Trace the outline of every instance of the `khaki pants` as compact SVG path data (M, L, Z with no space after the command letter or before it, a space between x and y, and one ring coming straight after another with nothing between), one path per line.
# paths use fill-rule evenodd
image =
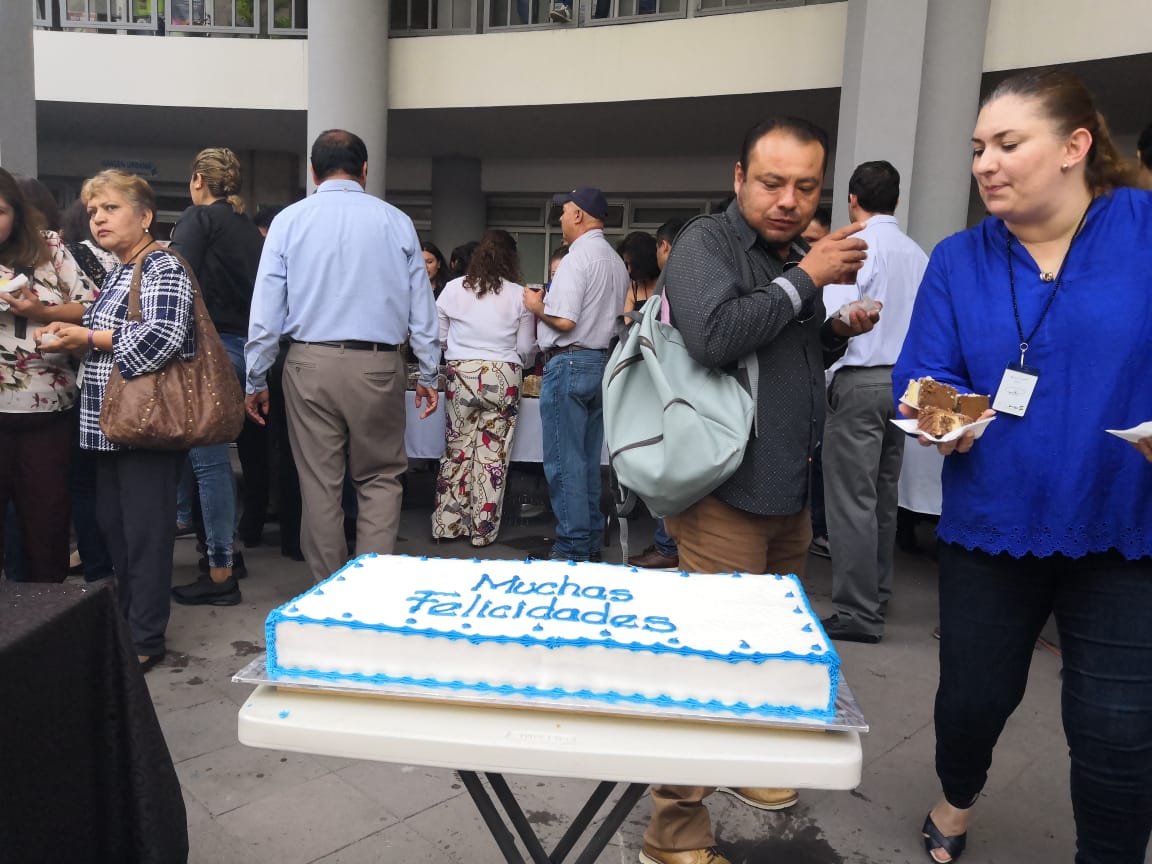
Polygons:
M406 369L399 351L367 351L292 343L285 365L283 384L290 442L299 476L302 508L301 548L315 582L323 581L348 561L341 498L346 471L355 489L358 504L356 553L392 553L399 524L402 494L401 476L408 466L404 442Z
M738 510L709 495L682 513L666 519L667 531L678 543L681 569L691 572L785 573L803 577L807 560L807 550L812 538L808 509L786 516L762 516ZM706 848L716 845L710 817L703 803L714 787L658 786L652 788L653 813L644 836L647 845L659 851L675 852Z

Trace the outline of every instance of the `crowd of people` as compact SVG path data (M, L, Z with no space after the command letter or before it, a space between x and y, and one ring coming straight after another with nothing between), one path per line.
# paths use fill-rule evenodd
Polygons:
M314 141L310 161L317 193L278 212L262 229L243 216L238 161L226 148L203 150L191 164L190 199L167 250L152 239L156 198L144 179L112 169L90 178L64 221L43 188L0 171L0 511L13 507L16 530L0 541L0 564L19 546L21 579L60 582L68 571L70 523L89 579L114 578L118 602L145 671L163 658L170 603L239 603L237 536L258 543L268 499L270 432L291 452L299 496L282 493L281 522L316 582L347 562L346 511L354 512L356 552L393 552L401 509L408 352L419 366L411 397L425 422L444 400L445 449L438 468L431 537L485 547L497 539L524 376L538 370L544 471L556 526L552 558L598 562L602 547L603 372L623 314L656 303L699 364L742 377L741 358L756 357L755 427L738 470L703 499L658 523L653 544L628 563L704 572L805 573L809 553L831 555L834 614L822 622L831 639L879 643L892 593L897 494L905 437L890 421L918 412L900 401L908 380L926 377L993 398L981 439L972 429L945 443L915 436L942 456L940 539L940 683L934 710L941 798L922 823L926 853L939 864L959 859L1001 728L1022 697L1035 638L1053 615L1063 648L1063 709L1080 862L1143 862L1152 826L1152 644L1144 614L1152 615L1152 435L1107 435L1152 421L1152 391L1142 381L1152 342L1152 250L1152 170L1152 126L1138 139L1138 170L1121 158L1089 92L1069 73L1047 70L1008 77L983 101L972 137L972 172L989 218L923 252L898 226L899 171L883 159L859 164L846 185L850 224L836 229L820 206L829 149L826 132L802 118L770 117L750 129L737 156L731 203L723 211L629 235L615 248L605 239L606 196L590 185L556 196L564 245L552 258L548 286L526 285L514 237L496 229L444 256L400 210L366 193L367 147L353 132L329 129ZM190 320L196 283L246 393L247 423L238 445L246 489L239 509L226 444L181 451L128 448L109 442L99 422L112 369L130 379L195 353ZM651 864L723 864L704 802L711 788L657 786L639 860ZM196 583L171 588L179 490L188 463L198 491L202 573ZM783 809L798 800L791 789L725 789L757 809ZM139 282L140 317L128 315L132 281Z

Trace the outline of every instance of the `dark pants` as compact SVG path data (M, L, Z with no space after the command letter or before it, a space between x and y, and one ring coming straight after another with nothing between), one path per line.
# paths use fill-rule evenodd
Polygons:
M1050 614L1054 614L1064 657L1062 716L1071 758L1071 794L1077 830L1077 864L1143 864L1152 826L1152 616L1152 559L1126 561L1113 552L1080 558L991 555L943 542L940 547L940 683L936 699L937 770L946 798L954 807L967 807L984 786L994 747L1005 723L1024 695L1034 644Z
M187 451L122 450L98 455L98 501L100 521L113 562L119 608L126 620L138 655L156 655L165 651L165 631L169 616L175 530L176 489Z
M94 452L80 449L78 416L72 424L72 463L70 481L72 497L72 516L77 549L81 559L85 581L92 582L113 577L112 559L99 524L97 497L97 457Z
M19 413L0 412L0 516L7 514L9 502L13 503L19 530L21 552L20 579L29 582L63 582L68 572L71 501L69 489L70 439L74 417L72 411ZM0 568L4 562L4 532L0 532Z

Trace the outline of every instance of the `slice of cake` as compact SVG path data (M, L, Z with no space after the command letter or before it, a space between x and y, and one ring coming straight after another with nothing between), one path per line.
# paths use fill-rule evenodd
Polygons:
M916 404L920 409L929 408L938 408L948 412L954 410L958 393L955 388L947 384L936 381L929 377L920 379Z
M626 710L631 705L663 706L683 711L778 717L833 718L840 663L795 576L670 573L609 565L571 562L440 559L367 555L354 560L334 576L267 616L267 671L272 679L404 685L430 696L450 691L483 700L494 694L548 705L558 698Z
M919 405L919 389L920 381L917 379L910 379L906 389L901 399L902 402L914 407Z
M917 430L938 438L953 432L972 421L968 418L950 411L928 407L919 410Z
M989 396L976 394L959 394L956 400L956 412L972 419L968 422L975 422L990 406Z

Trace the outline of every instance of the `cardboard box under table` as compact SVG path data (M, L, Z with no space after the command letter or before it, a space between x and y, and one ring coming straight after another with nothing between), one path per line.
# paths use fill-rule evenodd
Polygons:
M849 790L858 786L861 775L861 732L868 729L846 684L840 680L835 717L831 722L759 720L635 706L598 709L570 700L547 705L510 696L483 699L424 688L354 685L338 689L294 681L278 684L267 677L264 658L257 659L233 679L259 685L239 712L239 741L249 746L313 754L452 769L458 772L507 862L525 862L512 835L477 774L483 772L534 864L559 864L573 851L618 782L627 786L575 859L578 864L594 862L650 784L774 787ZM504 779L504 773L601 781L551 854L545 850Z

